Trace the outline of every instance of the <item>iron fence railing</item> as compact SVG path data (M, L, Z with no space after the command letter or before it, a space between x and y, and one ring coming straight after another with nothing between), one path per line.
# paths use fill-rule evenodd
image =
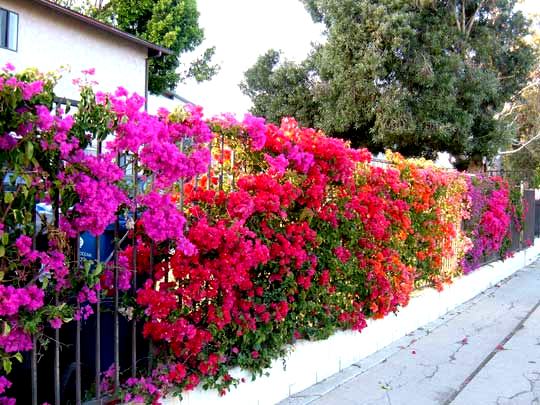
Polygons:
M94 237L90 233L78 234L71 241L71 271L76 272L82 269L83 259L89 259L106 264L112 261L114 276L114 294L105 298L98 290L94 309L94 315L85 320L78 316L75 321L64 324L58 329L47 328L44 335L49 339L43 344L33 337L33 349L25 354L20 365L15 364L10 376L15 382L10 393L17 399L17 403L37 405L46 401L52 404L79 404L90 401L97 404L106 403L107 398L103 398L100 388L100 384L103 371L114 365L114 382L118 388L121 373L129 373L135 376L139 362L148 363L150 347L142 341L142 334L135 318L128 320L120 315L118 256L123 242L129 233L124 224L118 217L115 224L107 228L104 234ZM133 220L137 218L136 198L138 179L137 161L132 161ZM54 228L58 229L60 220L60 203L57 199L51 203L51 213ZM46 249L47 239L39 240L37 231L33 238L33 249ZM132 294L139 286L135 267L132 276ZM43 216L33 212L34 229L38 229L36 225ZM97 146L97 154L102 154L102 145L100 141ZM60 305L57 294L54 303ZM137 253L134 243L134 258ZM79 311L81 304L76 304ZM77 300L73 296L72 303ZM46 224L39 228L46 228Z
M524 218L522 243L526 246L530 245L534 241L536 228L540 227L540 223L536 224L537 218L536 209L535 190L531 189L526 189L523 193Z
M525 188L534 188L536 181L536 172L529 170L509 170L501 169L499 170L489 170L485 172L486 175L491 176L498 176L504 178L511 186L515 186L519 187L523 184Z

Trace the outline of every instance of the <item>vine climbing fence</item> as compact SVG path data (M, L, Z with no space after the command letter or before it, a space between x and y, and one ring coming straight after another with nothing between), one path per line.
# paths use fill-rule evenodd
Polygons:
M156 401L164 394L179 394L200 384L223 392L236 382L227 371L236 365L259 374L296 339L323 339L339 329L363 329L367 318L380 318L406 304L413 288L423 286L442 288L456 276L523 248L534 239L536 208L533 190L516 193L501 179L487 176L475 178L389 153L387 162L371 162L371 154L285 118L280 127L248 114L242 121L227 115L205 120L200 109L192 106L150 115L141 110L145 100L122 89L107 96L83 87L76 110L55 102L51 80L36 72L16 74L4 68L0 93L1 221L0 280L0 353L4 373L0 377L0 401L34 405Z

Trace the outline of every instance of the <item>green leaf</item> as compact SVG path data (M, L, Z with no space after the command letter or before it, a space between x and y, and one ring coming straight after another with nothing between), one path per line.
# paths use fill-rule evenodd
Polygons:
M103 269L103 265L100 261L100 263L97 263L97 264L94 271L94 276L98 276L102 273Z
M3 336L7 336L10 332L11 331L11 327L8 322L4 321L3 328L3 333L2 331Z
M0 245L0 257L3 257L5 254L5 247L2 245Z
M14 356L15 359L21 363L23 362L23 357L21 353L19 352L17 352Z
M32 184L32 180L31 176L27 175L29 174L24 174L21 176L24 180L26 185L29 186Z
M9 204L13 202L14 200L14 196L12 192L6 192L4 195L4 202L7 204Z
M31 160L33 157L34 151L34 147L33 143L29 141L29 142L26 143L25 148L25 154L28 160Z
M5 246L6 245L9 243L9 233L5 232L6 233L3 233L2 238L2 242Z
M85 277L88 277L89 273L90 273L91 263L90 261L86 260L84 262L84 271Z
M3 368L6 374L8 374L11 372L12 368L12 363L10 359L6 358L4 358L3 361Z

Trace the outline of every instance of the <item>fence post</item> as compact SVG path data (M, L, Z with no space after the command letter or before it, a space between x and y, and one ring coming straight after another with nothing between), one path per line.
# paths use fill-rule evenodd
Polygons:
M100 288L96 293L96 324L95 357L95 379L96 399L99 401L101 398L101 293ZM95 239L96 245L96 266L100 265L101 259L101 245L100 247L101 240L100 235L97 235ZM98 141L97 146L97 156L99 157L102 152L102 141Z
M137 178L138 166L137 157L134 156L132 164L133 200L133 227L132 250L133 254L132 257L133 265L132 288L133 297L136 295L137 285L137 247L136 232L137 210L137 205L136 201L138 192L138 176ZM131 359L132 377L136 376L137 349L136 334L137 322L134 315L132 319L131 338L132 348Z
M118 215L116 215L114 230L114 257L113 261L114 287L114 311L113 315L114 323L113 341L114 363L114 380L115 392L119 391L120 381L120 373L119 366L120 368L119 353L119 293L118 289L119 281L119 270L118 272L119 260L118 256L119 248L119 222ZM117 163L120 167L120 156L118 153L117 158Z

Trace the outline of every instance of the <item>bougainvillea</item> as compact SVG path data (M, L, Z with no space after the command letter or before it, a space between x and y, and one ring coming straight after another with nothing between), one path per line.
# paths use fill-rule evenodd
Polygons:
M144 100L120 87L114 94L95 93L83 85L78 110L73 114L54 105L53 78L30 71L14 74L10 65L0 73L0 155L4 180L0 230L0 353L6 374L22 352L32 349L34 335L40 345L47 342L46 327L56 331L73 319L83 322L93 316L99 297L122 294L122 314L140 325L143 337L151 342L152 366L114 386L119 372L113 364L103 375L101 391L135 403L158 403L164 395L181 393L201 385L224 392L238 381L228 373L235 365L259 375L297 339L322 339L341 329L363 330L368 318L381 318L407 304L414 287L431 286L440 289L463 271L471 271L492 254L503 257L509 249L510 227L519 224L507 185L500 179L472 177L438 168L423 160L409 160L389 152L387 166L371 165L371 154L285 118L279 127L247 114L241 121L227 114L204 121L201 108L189 106L152 115L142 110ZM86 259L77 264L78 234L101 235L120 217L126 220L126 233L118 243L122 249L114 260L99 264ZM40 218L40 229L34 219L35 203L51 205L54 219ZM11 381L0 375L0 401L8 402Z
M473 244L462 261L463 272L467 273L476 269L485 261L504 257L512 242L512 228L521 231L521 219L517 213L516 206L511 202L509 184L500 177L490 177L477 176L468 178L468 196L471 206L470 215L464 223L465 229Z
M183 237L184 216L170 201L166 193L177 182L204 172L208 164L209 152L204 145L211 137L210 129L203 120L200 109L194 108L175 114L163 111L154 116L141 111L143 99L119 89L114 95L96 94L89 87L82 85L77 111L73 113L55 103L53 89L55 77L29 70L15 74L10 64L0 74L0 159L2 163L2 199L0 203L0 237L0 358L5 373L10 373L13 360L22 361L21 352L45 346L50 338L46 328L58 329L71 320L86 320L92 315L101 290L115 287L106 282L111 270L109 264L101 277L103 266L78 257L79 235L86 231L95 236L103 234L106 228L121 215L125 216L137 208L144 211L140 220L150 238L160 241L167 239L170 247L191 254L194 246ZM128 289L132 278L122 255L117 263L126 265L120 271L118 288ZM134 187L126 182L126 164L130 166L140 190L135 199L131 194ZM36 205L44 206L50 214L37 214ZM9 397L0 396L0 400L8 402ZM166 230L162 223L172 223ZM39 345L34 347L32 336Z
M456 172L438 168L432 163L422 159L406 160L398 154L389 152L385 155L400 173L400 178L407 184L399 192L410 206L410 214L412 229L406 244L408 252L406 261L417 269L416 276L417 285L432 285L439 289L447 283L460 272L460 261L468 247L469 238L461 231L462 220L468 218L468 206L467 184L465 176Z

